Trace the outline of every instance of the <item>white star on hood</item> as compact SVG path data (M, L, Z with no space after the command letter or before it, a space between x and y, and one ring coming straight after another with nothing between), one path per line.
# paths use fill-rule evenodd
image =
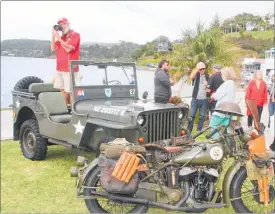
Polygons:
M76 130L75 129L75 134L79 133L82 134L83 132L84 126L82 126L80 122L79 120L77 124L73 124L73 126L74 126Z
M19 108L20 107L20 103L17 99L16 104L16 108Z

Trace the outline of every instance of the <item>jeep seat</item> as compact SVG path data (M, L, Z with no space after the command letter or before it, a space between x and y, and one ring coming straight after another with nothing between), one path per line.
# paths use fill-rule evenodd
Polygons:
M28 89L29 92L34 93L52 92L60 92L60 90L54 88L53 84L51 83L34 83L30 84L30 85Z
M64 97L61 92L45 92L39 94L38 99L46 108L46 109L48 112L51 120L58 123L67 123L71 121L72 117L68 112Z

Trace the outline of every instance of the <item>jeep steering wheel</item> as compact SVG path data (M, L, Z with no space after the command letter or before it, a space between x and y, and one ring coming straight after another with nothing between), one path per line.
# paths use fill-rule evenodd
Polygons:
M108 85L110 83L116 83L117 85L121 85L122 83L120 81L116 80L111 80L113 81L108 81Z

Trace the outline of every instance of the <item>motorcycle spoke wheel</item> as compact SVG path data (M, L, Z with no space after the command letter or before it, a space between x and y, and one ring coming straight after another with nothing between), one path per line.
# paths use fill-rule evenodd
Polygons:
M112 201L106 198L98 198L100 199L96 199L99 206L104 209L107 213L127 213L131 211L131 210L136 206L132 204L120 203ZM104 191L100 185L99 176L96 182L96 190L91 189L90 191L97 191L102 192Z
M123 203L111 200L107 198L98 198L94 199L85 199L85 202L87 207L91 213L144 213L147 211L147 207L140 205L131 204L127 203ZM85 186L94 187L92 188L84 188L84 196L91 196L93 191L100 192L104 192L103 188L101 186L99 177L100 171L98 167L95 171L97 170L97 172L94 172L94 175L92 179L87 179L87 182Z
M251 181L247 176L246 169L244 168L239 171L239 172L233 180L235 180L234 182L233 189L231 189L231 202L236 213L274 213L275 207L275 179L273 178L269 183L269 194L270 200L268 206L265 206L264 203L259 200L260 193L259 193L257 181Z
M259 196L260 194L258 189L258 185L253 183L252 183L247 177L243 183L241 191L241 197L244 204L250 210L254 213L273 213L275 203L274 194L274 179L269 183L270 187L269 189L271 198L269 198L273 201L270 201L268 206L266 206L261 202L259 200Z

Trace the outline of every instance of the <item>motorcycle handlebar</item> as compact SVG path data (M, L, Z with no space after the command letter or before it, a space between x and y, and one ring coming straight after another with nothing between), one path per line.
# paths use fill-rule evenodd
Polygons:
M212 130L207 136L206 134L206 139L209 139L215 134L219 131L221 126L216 127L214 130Z
M202 130L203 131L197 132L193 137L192 135L192 139L194 139L201 135L202 134L209 129L211 128L209 127L206 128Z

